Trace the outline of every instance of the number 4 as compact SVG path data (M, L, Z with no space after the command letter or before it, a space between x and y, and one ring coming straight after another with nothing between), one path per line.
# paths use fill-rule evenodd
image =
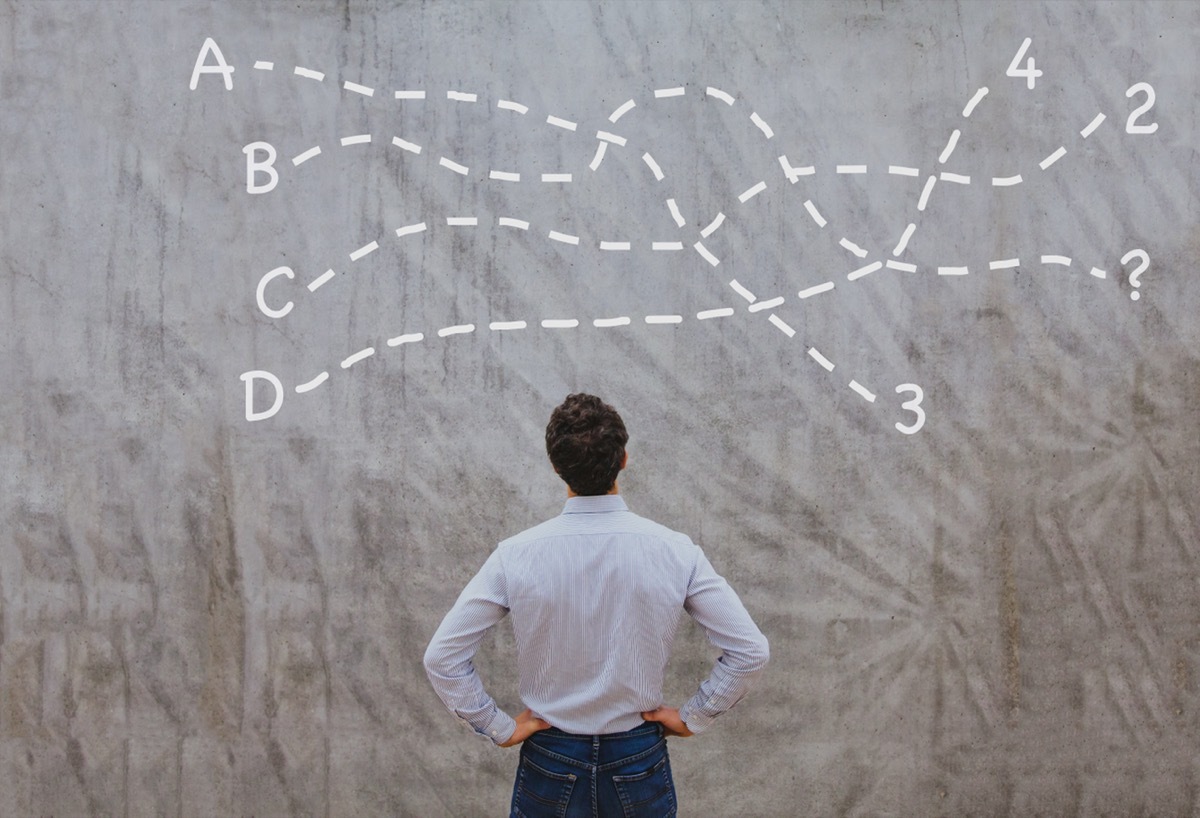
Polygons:
M1027 77L1027 88L1031 90L1035 88L1035 79L1043 75L1042 71L1035 68L1035 62L1033 58L1029 58L1024 69L1018 68L1018 64L1024 56L1031 43L1031 37L1025 39L1012 61L1006 72L1007 77Z

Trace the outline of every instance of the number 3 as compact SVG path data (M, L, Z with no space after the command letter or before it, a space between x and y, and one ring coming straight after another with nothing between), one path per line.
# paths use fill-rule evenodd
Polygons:
M902 433L908 435L916 434L923 427L926 417L924 410L920 406L923 399L923 391L919 385L909 383L897 386L895 391L899 394L906 392L912 392L915 397L911 400L904 402L901 408L914 412L917 416L915 423L907 426L899 422L895 423L895 428Z

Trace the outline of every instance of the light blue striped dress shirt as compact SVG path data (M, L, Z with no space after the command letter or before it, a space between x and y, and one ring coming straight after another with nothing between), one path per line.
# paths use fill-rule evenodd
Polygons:
M435 633L425 653L424 664L433 687L447 708L480 734L498 744L510 739L516 723L487 693L471 661L488 629L511 612L516 641L520 699L533 713L563 731L589 735L626 731L643 723L640 713L663 705L663 677L681 614L687 610L721 654L707 679L679 711L692 733L700 733L741 698L768 662L768 643L731 587L713 568L701 549L685 535L633 514L619 495L568 498L563 514L500 543L466 587Z

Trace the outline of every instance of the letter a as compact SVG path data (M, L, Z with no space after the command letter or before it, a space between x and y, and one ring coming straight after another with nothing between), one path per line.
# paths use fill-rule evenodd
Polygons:
M246 420L251 422L270 418L278 412L283 402L283 386L279 379L270 372L262 370L244 372L240 377L246 384L245 396L246 400ZM261 412L254 412L254 383L255 379L263 379L268 381L273 387L275 391L275 400L270 408Z
M196 90L200 75L208 73L222 73L226 89L232 91L232 74L235 69L227 64L220 49L212 38L206 38L196 61L190 81L190 90ZM205 65L205 59L210 52L214 54L217 61L217 65Z
M273 166L277 155L273 146L266 142L259 141L250 144L242 148L247 160L247 192L253 194L260 194L269 192L275 188L279 180L279 174ZM262 172L269 175L270 181L261 185L255 183L255 172ZM265 161L255 161L254 155L257 150L263 150L268 154Z

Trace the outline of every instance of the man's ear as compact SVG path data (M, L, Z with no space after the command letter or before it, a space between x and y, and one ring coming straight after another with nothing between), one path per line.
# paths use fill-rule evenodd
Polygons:
M623 456L621 466L621 470L625 469L628 462L628 452L626 449L623 453Z

